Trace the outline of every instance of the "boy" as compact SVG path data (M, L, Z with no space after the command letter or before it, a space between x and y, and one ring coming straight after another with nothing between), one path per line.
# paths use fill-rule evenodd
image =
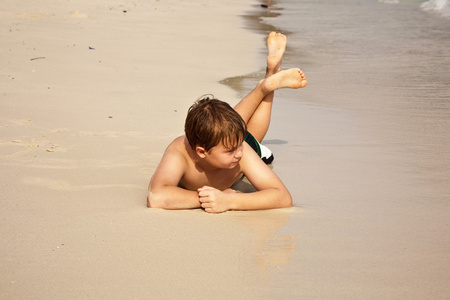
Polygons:
M196 102L189 110L185 125L185 136L178 137L167 148L159 165L150 182L147 201L149 207L173 209L203 208L206 212L217 213L229 210L247 210L292 207L292 198L283 183L263 161L254 149L244 140L250 140L254 137L258 142L262 141L269 127L274 91L281 88L301 88L307 85L306 77L300 69L292 69L281 71L281 64L286 45L286 36L272 31L267 40L268 52L266 73L265 78L258 83L255 89L236 105L233 110L227 103L207 97ZM238 193L229 188L244 175L258 191L251 193Z

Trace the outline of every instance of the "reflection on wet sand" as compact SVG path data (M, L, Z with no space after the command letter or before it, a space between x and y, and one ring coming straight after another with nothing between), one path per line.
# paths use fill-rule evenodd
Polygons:
M254 247L254 253L250 255L251 260L253 256L256 271L260 273L265 273L280 270L292 261L291 255L295 250L297 246L297 238L291 235L282 233L281 232L288 222L292 213L300 212L300 208L294 207L292 208L262 211L244 212L232 212L231 218L247 228L253 238L252 244ZM250 254L246 253L247 257Z

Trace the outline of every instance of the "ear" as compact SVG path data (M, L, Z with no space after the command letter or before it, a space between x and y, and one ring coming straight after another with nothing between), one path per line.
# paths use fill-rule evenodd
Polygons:
M207 153L207 151L202 147L198 146L197 145L195 149L197 154L200 158L205 158Z

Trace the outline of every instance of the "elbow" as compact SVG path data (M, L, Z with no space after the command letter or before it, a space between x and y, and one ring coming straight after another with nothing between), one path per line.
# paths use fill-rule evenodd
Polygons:
M289 208L293 206L293 201L292 197L288 191L287 192L287 189L281 198L280 204L280 208Z
M150 191L149 190L147 197L147 206L150 208L167 208L166 201L157 193Z
M290 194L289 193L288 198L289 198L285 207L292 207L293 205L293 200Z

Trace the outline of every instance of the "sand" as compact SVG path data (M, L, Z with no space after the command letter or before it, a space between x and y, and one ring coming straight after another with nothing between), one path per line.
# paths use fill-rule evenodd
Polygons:
M0 162L2 170L0 204L0 299L7 299L297 299L343 299L436 298L448 296L448 243L444 234L438 239L446 218L439 206L404 206L385 197L397 191L377 189L386 181L385 168L367 170L362 164L373 147L354 132L340 132L338 128L349 128L345 112L301 103L285 103L286 110L274 112L275 124L266 143L278 154L274 169L294 194L295 208L249 212L230 212L214 215L198 210L166 211L146 208L147 185L168 143L182 132L186 109L202 94L213 93L220 98L236 102L242 94L218 82L224 79L259 72L264 68L264 43L267 32L246 32L241 14L250 8L258 13L259 4L251 1L227 1L226 5L217 1L96 1L58 2L45 0L38 2L3 2L0 12L0 66L1 88L0 115ZM354 189L354 181L368 174L378 180L376 184L366 183ZM299 121L295 131L282 131L295 118ZM303 145L285 144L302 135ZM405 203L413 192L404 192L401 196ZM378 156L374 160L381 164L386 157ZM392 176L399 186L403 178ZM238 91L241 87L238 81L232 84ZM369 206L361 200L375 200ZM343 141L354 147L342 147ZM301 115L290 115L301 110Z
M184 118L188 107L202 94L213 93L218 97L237 101L236 92L218 82L225 77L249 73L263 63L254 54L265 38L243 30L239 14L252 7L250 2L232 1L224 5L207 1L134 1L20 2L9 1L1 7L1 78L0 161L2 170L1 183L1 252L0 299L110 298L189 297L247 293L239 279L234 277L242 265L228 262L245 259L232 246L236 241L248 244L247 236L235 237L231 226L237 226L234 221L215 218L200 211L167 212L148 209L145 204L148 182L167 144L175 137L182 134Z

